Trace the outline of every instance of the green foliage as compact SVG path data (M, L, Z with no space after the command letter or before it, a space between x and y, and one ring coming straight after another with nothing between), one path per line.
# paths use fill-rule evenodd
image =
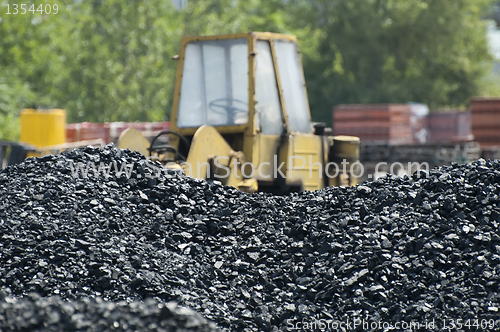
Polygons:
M490 0L306 0L189 0L186 9L177 10L164 0L103 0L83 1L60 0L44 2L60 6L58 14L7 15L5 6L0 7L0 75L3 79L0 115L12 119L28 102L46 108L63 108L68 111L68 121L155 121L169 118L177 62L170 59L178 52L182 35L219 34L254 31L269 31L295 34L299 39L312 112L315 119L331 123L331 108L338 103L425 102L432 108L465 105L470 97L479 94L495 95L500 93L499 79L487 73L492 63L487 49L484 24L481 18Z
M318 118L331 122L331 106L342 103L387 103L415 101L428 104L432 108L465 105L470 97L480 93L480 81L490 68L492 60L487 49L485 22L480 19L490 0L362 0L318 0L311 3L310 14L297 23L316 22L316 27L323 32L320 39L318 50L322 57L306 63L309 70L307 74L312 109Z
M9 140L14 141L19 139L19 111L24 108L30 107L34 99L34 94L27 85L13 79L9 79L0 73L0 140Z
M188 1L188 5L183 12L184 35L197 35L239 33L253 31L291 32L286 24L286 16L283 10L283 6L282 1L276 0L270 0L266 1L260 0L239 1L229 0L222 0L218 1L208 0L200 0L196 1Z
M178 24L178 18L175 11L163 1L158 0L138 1L114 1L79 2L69 6L57 23L68 28L61 29L51 51L59 55L57 66L51 67L51 75L54 79L51 93L69 112L69 119L73 121L107 121L160 120L165 117L167 106L171 98L171 88L174 80L176 63L170 59L177 51L182 32L172 28Z

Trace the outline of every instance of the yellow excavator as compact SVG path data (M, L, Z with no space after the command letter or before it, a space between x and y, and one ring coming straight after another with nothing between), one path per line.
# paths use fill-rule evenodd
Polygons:
M135 129L127 129L121 136L117 144L119 148L129 148L161 161L166 167L182 169L189 176L217 181L247 192L258 191L280 193L304 190L315 190L334 185L356 185L355 171L359 156L359 138L348 136L325 136L325 124L312 124L302 66L296 36L262 32L246 33L214 36L183 37L180 54L172 58L178 61L170 130L160 133L151 143ZM160 136L168 137L162 144Z

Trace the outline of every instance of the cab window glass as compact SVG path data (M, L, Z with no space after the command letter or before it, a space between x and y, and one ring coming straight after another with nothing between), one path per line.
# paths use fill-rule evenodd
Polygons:
M282 112L279 97L277 83L273 61L270 45L268 41L257 41L256 45L257 53L256 58L255 81L255 98L256 102L255 109L256 125L263 134L281 134L283 130Z
M290 132L308 133L312 133L309 105L307 100L304 77L303 76L297 44L287 40L275 40L274 45L277 60L278 68L283 95L285 108L288 116L288 121Z
M186 45L177 122L178 127L182 128L189 127L198 127L205 124L217 126L246 124L248 120L248 47L246 38L235 39L192 42Z

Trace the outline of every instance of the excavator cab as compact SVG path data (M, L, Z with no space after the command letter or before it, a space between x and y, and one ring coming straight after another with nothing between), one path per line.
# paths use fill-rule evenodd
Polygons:
M186 37L182 40L177 71L170 130L164 133L169 136L167 145L157 144L154 139L149 148L149 153L155 155L172 167L181 167L187 175L205 179L215 179L245 191L262 191L278 193L303 190L315 190L331 185L355 185L355 179L349 171L333 176L326 176L332 163L344 156L350 165L359 159L359 139L355 137L338 137L324 136L321 129L315 130L312 125L305 83L297 41L294 36L271 33L253 32L249 33L214 36Z

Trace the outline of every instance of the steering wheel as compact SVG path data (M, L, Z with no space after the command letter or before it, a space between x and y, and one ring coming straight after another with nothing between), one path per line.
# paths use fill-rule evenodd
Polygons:
M209 103L208 108L215 113L220 114L231 113L229 114L240 113L244 113L248 112L248 103L237 99L227 98L221 98L213 100Z
M150 158L153 152L160 154L158 155L163 154L171 151L174 155L174 160L165 160L166 162L171 161L177 162L180 161L185 161L186 157L179 153L177 149L169 144L163 145L154 145L156 141L160 136L165 135L172 134L178 137L185 147L189 149L189 141L182 135L176 132L175 132L169 130L165 130L160 132L157 136L155 136L150 145L148 149Z

